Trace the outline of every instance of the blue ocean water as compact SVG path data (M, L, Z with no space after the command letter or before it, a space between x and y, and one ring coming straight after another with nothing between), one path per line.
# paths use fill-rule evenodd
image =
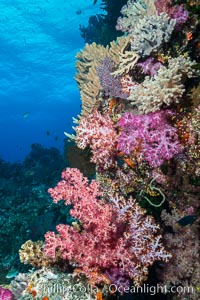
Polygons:
M1 14L0 19L0 141L0 158L11 162L22 161L29 151L31 143L39 143L46 147L56 147L63 151L64 131L71 132L72 118L80 112L80 97L77 85L73 78L75 73L75 55L84 46L84 42L80 35L79 24L86 25L90 15L100 12L99 1L94 5L92 0L81 0L77 1L69 0L1 0L0 5Z

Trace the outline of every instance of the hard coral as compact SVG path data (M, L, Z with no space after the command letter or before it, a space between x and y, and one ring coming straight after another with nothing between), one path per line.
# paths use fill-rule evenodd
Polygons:
M134 115L128 112L124 114L118 123L122 130L118 140L118 149L126 154L131 155L134 150L139 152L141 156L141 159L148 161L151 167L157 167L161 165L165 160L169 160L175 155L181 152L182 148L180 143L178 140L178 136L175 128L169 124L168 119L170 115L173 115L173 111L167 110L165 111L158 111L154 113L150 113L145 115Z

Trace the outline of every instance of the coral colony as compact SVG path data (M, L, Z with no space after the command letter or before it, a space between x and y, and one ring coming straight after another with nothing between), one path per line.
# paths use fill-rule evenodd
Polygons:
M44 241L27 241L20 250L21 261L36 268L30 273L17 275L11 284L14 299L111 299L117 299L120 295L126 299L126 293L152 282L152 271L154 278L153 282L168 289L173 286L177 292L164 299L199 299L198 289L199 285L198 235L200 166L200 139L199 56L199 25L198 16L188 11L183 3L169 0L154 1L142 0L129 0L122 9L115 28L125 33L106 47L95 43L87 44L77 55L77 73L75 78L80 90L82 102L82 111L76 122L74 129L75 134L70 136L80 149L91 149L91 162L96 163L96 173L94 179L88 180L77 168L66 168L62 173L62 178L55 187L49 189L50 196L57 205L61 202L71 207L70 212L73 221L69 224L58 224L55 231L47 231ZM10 299L9 290L1 289L1 299ZM190 291L186 291L185 287L191 287Z

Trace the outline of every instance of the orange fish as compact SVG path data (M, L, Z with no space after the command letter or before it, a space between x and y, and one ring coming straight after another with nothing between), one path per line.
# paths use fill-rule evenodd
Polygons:
M116 99L115 98L111 98L109 102L109 113L112 113L113 111L113 109L116 105Z
M104 300L102 296L102 293L100 291L96 293L96 300Z
M193 35L192 32L187 32L186 35L186 39L189 41L193 39Z
M127 163L129 167L134 168L135 165L132 159L130 158L123 158L123 160Z
M37 294L36 290L33 290L29 293L31 293L34 298L35 298Z

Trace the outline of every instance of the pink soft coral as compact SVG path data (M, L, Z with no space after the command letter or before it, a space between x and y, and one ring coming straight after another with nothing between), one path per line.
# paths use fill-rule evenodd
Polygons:
M77 146L82 149L86 148L88 145L91 149L93 155L90 161L96 163L99 167L103 169L107 169L115 165L114 153L115 154L117 134L114 128L114 124L109 115L104 115L106 116L101 115L98 111L94 111L93 113L84 118L81 118L79 126L76 127L75 130L77 134Z
M44 250L46 255L54 258L58 255L65 259L78 268L78 272L84 273L90 280L94 284L104 281L108 282L112 278L116 276L107 276L115 271L125 282L127 277L132 279L136 285L140 284L147 278L148 270L148 266L152 265L155 260L162 260L167 261L170 256L164 249L160 240L161 236L157 234L159 227L150 216L145 216L145 211L138 206L134 200L130 198L126 201L124 197L117 195L111 197L107 203L103 198L98 185L94 179L91 183L76 169L71 169L67 168L62 174L63 180L57 184L57 186L49 191L55 202L62 200L67 204L72 204L71 214L77 221L76 225L72 226L61 224L56 227L58 234L51 232L47 232L45 236L46 244Z
M139 152L143 159L147 160L151 167L157 167L161 165L165 160L169 160L174 156L182 151L182 146L178 140L178 136L176 132L176 128L169 124L168 117L173 114L170 110L165 110L147 114L145 115L134 115L128 112L123 115L118 124L122 130L118 140L118 149L126 154L131 155L132 151L135 150Z
M0 286L0 300L12 300L13 299L13 295L11 291L7 289Z

